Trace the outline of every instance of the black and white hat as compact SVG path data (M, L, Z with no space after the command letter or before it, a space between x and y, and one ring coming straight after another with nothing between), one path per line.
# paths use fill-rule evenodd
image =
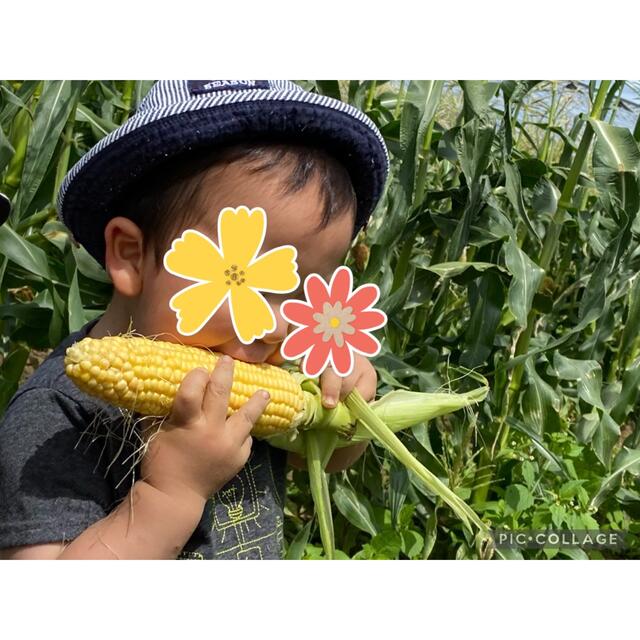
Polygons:
M111 206L129 185L171 157L194 150L258 138L303 143L322 147L343 163L350 175L357 198L356 229L360 229L367 221L382 194L389 170L389 157L385 143L375 124L360 110L339 100L307 91L287 80L168 80L155 83L134 115L124 124L101 140L72 167L61 186L58 202L59 215L78 241L103 265L105 256L104 229L112 215Z

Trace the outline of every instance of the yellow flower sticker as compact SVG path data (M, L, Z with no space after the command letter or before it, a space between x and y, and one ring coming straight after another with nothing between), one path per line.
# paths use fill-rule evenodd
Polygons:
M198 230L188 229L172 242L171 249L165 253L163 264L168 273L196 282L173 295L169 303L170 307L177 315L177 332L186 336L194 335L203 327L228 299L232 323L240 341L249 344L276 329L276 322L273 310L260 292L287 293L294 291L300 283L296 262L297 250L291 245L279 246L259 256L266 234L267 218L263 208L241 206L223 208L218 217L218 244Z

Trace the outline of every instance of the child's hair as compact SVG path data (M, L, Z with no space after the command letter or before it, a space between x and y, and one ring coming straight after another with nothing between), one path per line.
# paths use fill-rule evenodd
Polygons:
M293 143L258 140L191 152L174 158L132 185L118 200L113 211L113 215L122 215L135 221L143 232L145 243L154 250L156 264L159 268L170 242L180 230L199 221L206 214L201 196L201 187L208 172L215 167L236 162L244 163L250 173L278 172L283 194L293 193L302 189L317 174L323 199L323 214L319 228L324 228L334 217L350 212L355 218L356 196L350 177L345 167L329 153L319 148ZM232 207L244 203L229 203Z

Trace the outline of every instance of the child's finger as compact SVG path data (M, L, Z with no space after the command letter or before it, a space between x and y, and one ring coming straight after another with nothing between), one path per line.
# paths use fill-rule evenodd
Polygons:
M337 404L340 396L340 392L343 385L343 378L339 377L331 368L328 368L321 374L320 379L322 394L322 404L327 408L334 408Z
M344 400L349 393L355 388L358 387L360 391L360 385L359 383L361 378L358 374L354 373L342 379L342 384L339 396L340 400Z
M252 395L247 402L240 407L233 415L228 418L226 423L237 435L240 442L244 442L265 409L270 399L268 392L264 390L259 390Z
M357 388L359 392L365 401L369 401L375 398L377 387L377 377L373 368L350 381L343 387L341 399L344 399L353 388Z
M195 419L200 415L202 408L202 400L205 389L209 380L209 372L205 369L200 367L190 371L185 377L179 387L173 405L171 413L171 422L183 424Z
M234 359L226 355L220 358L210 376L204 395L202 402L202 411L207 417L207 422L221 427L225 424L231 389L233 382Z
M248 459L251 453L252 446L253 440L251 436L249 434L245 440L242 445L240 449L243 456L247 459Z

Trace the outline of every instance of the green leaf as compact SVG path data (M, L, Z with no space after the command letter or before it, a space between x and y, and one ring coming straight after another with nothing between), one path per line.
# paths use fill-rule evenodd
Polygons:
M467 181L467 185L471 188L478 182L488 167L491 157L491 150L495 134L494 127L479 125L475 119L461 128L456 137L455 143L457 155L463 172Z
M569 477L563 460L547 448L540 436L527 425L518 419L509 416L506 421L512 428L528 436L540 454L547 459L550 464L551 471L560 473L565 477Z
M111 281L107 274L100 264L81 246L77 246L72 243L72 250L77 266L79 272L84 276L93 280L104 283L111 284Z
M492 204L496 201L490 196L488 202L483 208L475 224L471 224L470 231L469 244L481 247L487 244L505 239L513 236L515 232L511 223L507 216L498 208Z
M115 123L107 120L98 116L94 113L85 105L79 103L76 113L76 119L80 122L85 122L89 124L97 140L99 140L107 135L116 129L118 125Z
M15 92L5 83L0 84L0 95L6 103L0 114L0 128L8 129L16 114L21 110L27 108L27 103L36 90L41 81L37 80L22 81L20 86Z
M350 488L342 484L337 483L333 495L334 502L340 513L354 526L374 537L378 532L378 528L376 524L372 506L366 498L357 494Z
M29 356L30 350L22 345L16 345L4 359L0 368L0 415L1 415L18 388L19 382L27 362Z
M0 175L9 163L15 151L9 140L6 136L1 126L0 129Z
M420 108L411 102L405 101L402 110L400 125L400 147L401 157L400 168L398 172L398 182L402 198L399 202L401 210L406 211L412 201L414 188L416 168L415 157L417 150L417 134L421 116Z
M614 194L623 211L632 218L636 215L640 206L640 189L638 181L640 170L640 149L630 130L626 128L613 126L598 120L590 119L590 123L596 133L597 137L593 155L593 170L596 181L606 190Z
M519 248L512 238L504 246L506 266L513 276L508 292L508 305L519 327L527 327L527 318L532 306L533 298L538 289L544 275L544 271L528 257L526 253Z
M15 219L21 219L28 209L48 169L61 134L83 86L83 82L63 80L65 81L45 81L41 95L35 110L34 121L27 148L20 188L16 202L16 212Z
M81 299L78 284L78 273L76 269L73 277L69 291L67 304L68 318L68 326L70 332L75 332L84 326L87 321Z
M476 118L461 127L455 137L456 154L465 177L468 193L463 212L457 223L446 253L448 260L459 260L464 248L468 242L470 227L489 196L490 192L490 186L488 176L484 175L491 158L491 150L495 134L494 127L485 125Z
M315 83L319 91L322 95L326 95L335 99L341 100L341 95L338 80L316 80Z
M607 278L613 273L620 261L621 256L627 248L630 236L630 221L629 219L616 236L608 243L604 252L592 270L588 286L580 302L578 314L579 313L580 322L570 330L576 331L578 327L583 327L597 319L601 316L605 307L607 295Z
M500 265L482 262L461 262L459 261L442 263L430 265L428 256L420 255L410 261L418 268L429 271L436 274L442 278L453 278L469 270L475 271L479 274L491 269L505 271Z
M516 103L520 101L535 87L542 82L539 80L517 81L511 80L510 80L500 82L500 86L507 100L512 103Z
M621 361L624 362L623 358L625 357L638 334L637 326L640 326L640 273L634 277L633 283L629 292L626 318L619 347L618 354Z
M519 170L508 160L504 162L505 182L505 186L507 198L518 215L521 218L532 237L540 242L540 237L532 224L523 201L521 178Z
M549 507L550 512L553 524L556 528L561 529L566 519L567 513L566 509L563 505L552 503Z
M640 395L640 357L629 368L624 371L622 378L622 383L617 394L616 400L614 405L610 411L611 416L615 422L622 423L627 416L632 412L637 405L638 399Z
M605 410L601 397L602 377L602 371L599 363L593 360L579 360L566 357L555 351L553 358L553 364L559 378L564 380L568 380L577 382L577 390L579 397L588 403L600 409Z
M405 467L397 463L393 465L390 475L389 492L389 500L391 511L391 517L393 525L398 527L398 518L406 499L408 490L410 485L410 481L408 473Z
M300 560L304 555L306 546L309 539L311 527L313 521L309 521L297 534L294 539L290 543L285 556L285 559L292 560Z
M444 82L437 80L420 80L411 82L405 98L420 105L422 113L418 127L416 137L417 142L416 149L416 155L414 160L416 167L419 165L422 144L425 138L426 132L431 122L434 118L440 101Z
M556 213L560 197L560 193L555 184L545 177L542 177L537 183L533 191L531 205L533 210L539 214L547 214L552 216Z
M324 559L324 551L321 547L310 544L306 544L304 551L304 559L313 560L317 560Z
M629 129L608 124L602 121L591 118L589 121L597 136L593 154L594 176L598 177L607 176L611 173L619 173L630 172L637 176L640 169L640 150L637 143Z
M373 559L397 559L403 545L403 540L400 534L396 531L387 529L374 536L370 543L374 551Z
M627 472L635 476L640 475L640 450L623 447L616 457L610 473L602 479L599 489L590 502L590 507L594 509L598 509L604 501L620 484L623 474Z
M59 249L60 252L64 254L69 243L69 233L68 229L64 224L57 220L50 220L45 223L40 232L46 239Z
M535 472L533 464L528 460L524 460L521 467L522 476L526 483L527 488L531 490L534 486L536 482Z
M546 431L559 431L561 427L559 413L561 402L559 395L537 372L531 359L524 364L527 375L527 386L523 399L523 412L528 424L535 426L537 434L541 435Z
M460 358L460 363L467 368L471 369L486 362L493 348L502 313L505 298L504 289L499 276L489 270L477 281L473 281L468 284L468 298L471 311L471 316L464 335L464 349Z
M415 276L415 269L411 268L398 289L397 289L378 304L378 308L384 311L389 316L393 315L397 310L402 309L403 305L412 289Z
M612 451L614 446L617 442L620 435L620 426L613 420L609 414L605 411L602 415L597 428L592 439L592 447L597 456L607 469L610 467L610 460Z
M595 410L591 411L591 412L580 415L573 429L577 439L581 444L586 444L591 442L600 422L600 414Z
M437 538L437 505L429 514L427 518L425 529L424 545L422 553L422 559L428 559L433 551Z
M483 115L488 109L491 102L500 86L500 84L495 82L481 81L465 81L458 81L463 91L465 120L468 120L474 117Z
M66 307L65 302L59 294L53 284L50 284L49 289L53 305L53 312L48 333L49 341L50 345L57 345L61 342L65 335L65 327Z
M582 490L582 486L586 480L576 479L564 483L560 488L558 493L560 498L561 499L566 501L578 496L581 490Z
M507 489L505 493L505 502L511 513L520 513L526 510L534 504L534 500L532 495L528 488L520 484L512 484Z
M35 302L24 303L18 302L10 304L6 304L0 305L0 319L5 318L16 318L28 326L39 329L44 329L49 326L51 318L51 308L46 308Z
M398 529L410 529L413 525L413 519L415 514L416 508L416 504L405 504L401 509L398 517L397 526Z
M401 549L402 553L411 559L419 555L423 549L424 545L424 537L417 532L412 530L405 530L400 533L401 539Z
M565 548L561 549L558 549L558 553L567 557L574 560L588 560L589 558L587 554L583 549L577 548Z
M18 234L6 223L0 226L0 253L22 268L47 280L52 280L52 275L50 271L47 256L43 250L24 239Z

